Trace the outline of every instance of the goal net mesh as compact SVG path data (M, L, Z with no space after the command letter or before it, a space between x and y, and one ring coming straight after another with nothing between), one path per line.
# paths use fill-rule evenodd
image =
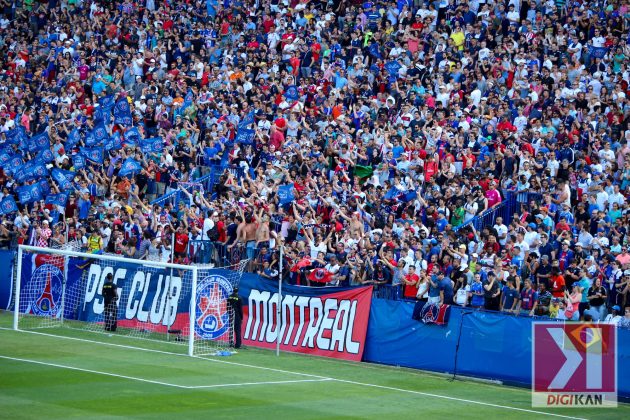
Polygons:
M43 249L34 252L22 250L19 291L18 325L19 329L67 328L111 335L189 345L191 333L193 337L193 355L227 354L234 341L234 311L227 299L238 286L247 261L240 261L229 267L215 268L211 265L197 265L197 285L193 303L193 265L170 268L159 262L127 259L123 261L105 259L97 254L84 257L66 255L66 251L79 251L74 244L65 244L59 254ZM117 288L117 298L107 306L102 293L108 274L112 275Z

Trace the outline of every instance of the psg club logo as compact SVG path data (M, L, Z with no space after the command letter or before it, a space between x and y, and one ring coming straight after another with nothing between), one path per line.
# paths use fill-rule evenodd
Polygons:
M195 333L203 339L215 339L220 337L227 332L229 324L229 314L227 308L227 300L233 291L231 283L226 278L216 275L211 275L202 280L197 287L197 292L195 318Z
M56 317L61 309L61 300L63 285L63 274L60 268L51 264L43 264L36 268L31 277L28 290L32 300L30 305L30 309L33 314L40 316L45 316Z

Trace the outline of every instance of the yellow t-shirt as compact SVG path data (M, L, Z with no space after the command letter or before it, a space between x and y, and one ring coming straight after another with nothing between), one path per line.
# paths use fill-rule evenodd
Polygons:
M459 31L460 32L453 32L450 37L453 40L454 44L460 51L464 49L464 46L465 36L463 32Z

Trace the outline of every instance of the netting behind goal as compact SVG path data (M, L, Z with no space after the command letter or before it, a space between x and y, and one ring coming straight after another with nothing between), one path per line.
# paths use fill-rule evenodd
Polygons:
M19 329L64 328L188 345L190 355L225 354L234 341L234 313L227 299L239 284L246 261L242 261L234 266L218 269L211 266L185 266L107 256L82 254L73 249L36 249L29 247L20 247L18 258L18 275L14 300L18 305L14 326ZM117 299L107 304L102 289L109 273L117 287ZM196 272L196 288L193 290Z

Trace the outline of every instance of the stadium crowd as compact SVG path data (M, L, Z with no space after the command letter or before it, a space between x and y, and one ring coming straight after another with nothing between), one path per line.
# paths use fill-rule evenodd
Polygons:
M226 265L237 256L251 259L248 269L273 280L280 269L287 282L309 286L373 284L403 298L568 319L605 320L630 327L630 245L628 193L630 188L629 71L628 1L505 0L382 1L249 0L165 1L0 0L0 213L0 241L5 248L23 244L57 247L76 240L88 252L109 252L137 258L188 261L201 255L202 262ZM520 204L515 213L475 227L474 219L504 205L507 200ZM221 173L210 190L195 182L218 168ZM177 190L182 200L158 200Z

